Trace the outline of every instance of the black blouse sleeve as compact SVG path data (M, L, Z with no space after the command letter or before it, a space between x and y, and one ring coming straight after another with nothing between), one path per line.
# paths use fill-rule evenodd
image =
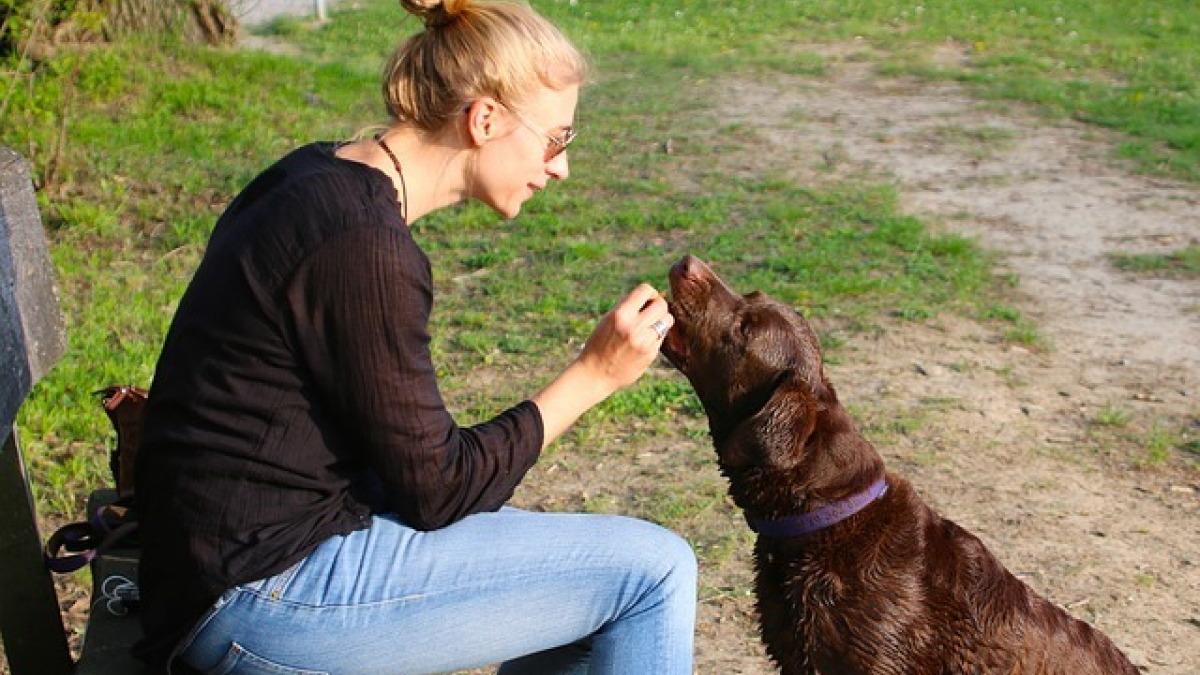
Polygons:
M537 407L528 400L481 424L468 428L459 427L447 410L436 381L427 326L432 308L432 277L429 264L405 228L362 227L344 232L329 240L307 260L289 286L287 301L295 322L296 348L303 364L312 372L320 400L328 406L334 433L344 438L351 454L361 453L382 483L387 508L417 529L437 529L474 512L496 510L505 503L539 454L544 432Z

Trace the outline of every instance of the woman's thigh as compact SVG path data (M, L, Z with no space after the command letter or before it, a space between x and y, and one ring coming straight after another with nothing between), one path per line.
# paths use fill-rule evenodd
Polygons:
M694 586L694 558L688 545L671 532L647 522L616 516L535 513L507 508L495 513L478 514L434 532L418 532L388 517L375 517L371 528L326 541L301 563L280 575L231 590L199 627L183 657L202 672L248 673L326 672L391 675L446 672L499 662L577 642L600 631L672 575ZM686 625L689 652L694 595L686 594L672 623ZM664 630L683 633L683 625L672 625Z

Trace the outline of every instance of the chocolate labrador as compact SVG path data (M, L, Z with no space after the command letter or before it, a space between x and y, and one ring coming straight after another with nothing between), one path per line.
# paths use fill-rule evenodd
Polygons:
M784 675L983 675L1134 675L1139 671L1106 636L1035 593L1003 567L977 537L931 510L905 479L886 470L881 456L858 430L824 374L817 334L796 311L762 292L738 296L700 260L688 255L670 269L671 311L676 321L661 349L665 357L689 379L706 412L721 471L728 478L730 494L758 535L755 547L756 592L762 639Z

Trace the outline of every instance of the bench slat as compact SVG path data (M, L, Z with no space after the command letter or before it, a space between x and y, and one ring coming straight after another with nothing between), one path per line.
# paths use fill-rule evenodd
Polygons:
M0 579L0 633L3 637L7 661L13 675L57 675L70 672L71 661L53 581L42 562L40 533L24 460L20 452L15 429L16 415L33 385L51 368L65 350L65 333L45 238L27 161L9 148L0 147L0 437L4 437L0 454Z
M42 539L37 527L23 459L19 451L15 432L10 429L0 429L6 438L0 453L0 578L5 580L0 586L0 632L4 639L4 649L12 675L68 675L72 670L71 657L64 630L53 580L44 565L41 552Z
M24 158L8 148L0 146L0 432L13 425L17 410L32 387L60 358L66 348L66 338L54 274L42 225L28 165Z
M0 631L4 644L4 655L12 675L135 675L143 671L128 650L141 633L136 614L120 616L109 612L104 598L105 580L114 575L137 580L137 551L112 551L93 566L93 602L80 663L73 663L53 578L43 561L41 536L26 467L15 429L16 415L35 384L59 359L67 346L51 261L27 162L12 150L0 146L0 439L0 580Z

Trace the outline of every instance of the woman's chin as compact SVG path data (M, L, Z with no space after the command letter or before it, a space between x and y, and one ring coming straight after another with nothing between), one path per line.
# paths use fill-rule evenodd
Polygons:
M523 204L524 203L518 202L519 203L506 205L499 207L494 207L494 209L503 219L510 220L515 218L520 214Z
M520 212L524 202L500 204L490 201L481 199L481 201L495 213L502 218L508 220L515 218Z

